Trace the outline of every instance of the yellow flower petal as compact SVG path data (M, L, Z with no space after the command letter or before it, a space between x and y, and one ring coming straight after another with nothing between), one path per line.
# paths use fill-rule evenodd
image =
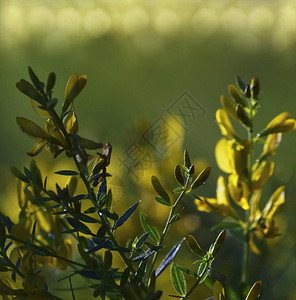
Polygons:
M253 235L250 235L249 242L249 246L252 252L258 255L262 254L261 253L261 251L259 250L254 242L253 237Z
M282 132L283 133L292 131L296 129L296 120L290 118L290 113L286 112L283 112L274 118L267 126L265 130L262 130L264 131L260 133L260 136L264 136L268 134L278 133Z
M216 113L216 120L220 128L221 132L221 134L231 139L236 139L237 137L233 128L232 123L231 123L225 110L223 109L218 109Z
M224 172L229 174L233 172L233 164L230 163L228 152L229 154L230 149L229 145L230 145L233 143L225 138L223 138L219 140L215 148L215 155L217 164L220 169Z
M247 175L247 157L249 144L248 140L242 141L243 144L239 144L233 140L229 140L222 138L217 144L215 150L215 155L218 166L221 170L228 174L232 173L236 173L240 175Z
M261 191L257 191L259 192L253 193L253 194L250 201L250 218L249 218L251 223L257 221L260 216L259 202L261 197Z
M256 163L254 167L254 171L252 175L252 187L253 191L257 191L261 189L268 179L268 178L272 176L274 168L274 162L272 162L268 160L264 160L261 164Z
M217 198L209 198L201 197L202 201L198 200L195 200L195 203L199 211L212 212L218 213L223 215L228 216L235 218L237 218L237 214L236 213L231 206L229 201L229 197L226 185L226 181L224 177L220 176L218 179L217 183L217 187L216 194Z
M282 138L282 133L278 133L276 134L272 134L268 135L268 136L265 142L263 150L262 156L273 155L276 153L277 148L278 148Z
M262 218L272 218L278 207L285 203L285 190L284 192L285 186L280 186L272 195L266 205L262 212Z
M229 176L228 181L228 187L229 193L233 201L239 206L245 210L247 210L251 207L249 207L249 202L250 192L248 186L248 185L245 181L241 180L237 174L233 174Z
M57 128L51 119L49 119L45 121L45 126L46 130L50 136L54 137L55 139L59 141L59 143L64 147L68 147L67 142L61 130L57 130Z
M233 119L238 120L240 120L239 119L236 112L236 107L232 99L225 95L222 95L220 98L220 100L224 110L226 111L228 115L232 117Z

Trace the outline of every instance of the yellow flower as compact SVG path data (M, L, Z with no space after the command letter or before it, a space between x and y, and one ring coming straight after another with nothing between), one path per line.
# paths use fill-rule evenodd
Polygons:
M268 178L272 176L274 168L274 162L272 162L268 160L264 160L261 164L257 163L253 166L252 183L252 187L253 191L257 191L261 189L268 179Z
M274 155L275 154L278 147L281 141L282 137L282 133L275 133L277 134L272 134L268 135L268 136L265 142L263 150L262 156Z
M296 130L296 120L291 118L290 117L290 113L286 112L283 112L274 118L267 126L259 135L262 136L264 136L268 134L276 133L280 133L289 132L295 130Z
M225 178L222 176L220 176L217 181L216 198L209 198L201 197L202 201L196 199L195 202L196 206L199 211L212 212L218 213L223 215L228 216L235 218L237 218L237 214L231 206L227 189L226 182Z
M257 205L256 212L256 217L252 217L252 210L250 215L257 223L257 230L263 234L265 238L273 238L279 235L280 235L278 228L275 226L273 217L275 213L278 209L285 201L285 194L284 190L285 188L284 186L280 186L272 195L266 205L262 212L258 216L258 203L255 205Z
M217 144L215 150L215 155L217 163L219 168L226 173L230 174L235 173L241 175L247 175L247 166L248 144L247 140L243 141L243 144L239 144L233 140L228 140L222 137Z
M224 109L218 109L216 113L216 120L220 128L221 132L221 134L231 139L237 139L237 137L236 135L233 127L231 121L230 121L226 112Z
M229 176L228 181L228 187L229 193L233 201L238 205L245 210L247 210L251 207L249 207L249 203L250 191L248 185L245 181L241 180L237 174L233 174Z
M266 205L262 212L262 213L261 217L265 219L266 218L271 219L276 211L277 211L278 207L282 205L285 201L285 191L284 193L285 186L280 186L272 195Z
M261 191L260 191L253 193L253 194L250 201L250 218L249 218L251 223L255 223L260 217L259 200L260 202L261 195Z

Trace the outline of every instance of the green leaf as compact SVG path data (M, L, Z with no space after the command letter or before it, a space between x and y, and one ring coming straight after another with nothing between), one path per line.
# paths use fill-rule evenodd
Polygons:
M148 225L148 224L146 220L147 215L143 212L141 212L140 215L140 220L142 227L145 233L146 232L150 232L150 238L156 242L157 244L160 240L160 236L158 231L156 227Z
M84 211L84 214L89 214L94 213L99 210L97 209L99 208L93 207L91 207L87 209Z
M155 197L155 200L161 204L163 204L163 205L171 207L171 203L168 201L160 197Z
M184 177L182 173L182 169L180 165L176 165L174 172L175 176L176 179L178 183L182 186L186 185L185 184L185 180Z
M211 168L210 167L206 167L197 177L192 184L191 187L192 190L195 189L200 186L203 185L210 175L211 171Z
M236 76L236 83L240 89L242 93L244 93L246 88L246 84L244 83L240 77L241 76Z
M78 135L72 133L71 136L76 142L77 143L84 148L88 149L89 150L94 150L99 149L103 147L103 143L94 142L94 141L84 138Z
M28 68L29 75L32 82L37 89L38 91L42 92L44 87L44 83L39 80L39 79L30 66Z
M140 202L139 200L138 202L133 205L126 210L114 225L113 229L115 230L119 227L123 225L131 216L134 213Z
M186 241L188 246L192 252L201 257L205 256L204 255L204 254L201 248L194 237L192 235L188 235L190 236L187 236Z
M32 243L34 243L35 236L36 230L37 221L36 219L33 225L32 232L31 236L32 234Z
M17 168L13 166L11 167L10 168L10 169L14 176L21 180L22 181L26 183L30 183L29 179L20 171Z
M48 140L50 137L44 130L32 121L22 117L17 117L16 119L17 123L22 131L30 136L34 138L45 140Z
M239 228L242 226L238 223L234 222L222 222L212 227L211 230L212 231L219 229L235 228Z
M174 193L180 193L186 189L183 187L178 187L174 189L173 192Z
M46 92L48 93L52 90L54 86L56 81L56 77L55 73L51 72L48 77L46 88Z
M242 95L238 89L235 85L229 85L228 87L228 91L229 93L236 102L236 103L240 103L241 105L245 107L246 105L245 101Z
M38 141L37 141L29 152L27 152L28 155L32 157L33 157L39 154L45 147L48 142L45 140L40 140Z
M191 163L188 151L186 149L184 152L184 164L187 168L187 169L191 167Z
M256 281L250 290L246 298L244 299L247 300L255 300L259 298L261 291L262 282L261 281L257 281L257 283Z
M172 217L169 221L170 224L172 224L180 220L180 216L181 215L177 214L173 216Z
M76 171L70 170L60 170L62 171L53 172L56 174L66 176L74 176L80 174Z
M183 272L181 271L175 263L173 263L171 267L171 273L170 271L171 279L174 289L182 296L185 296L186 294L186 283Z
M20 80L20 81L16 83L16 87L17 87L19 91L36 101L41 104L45 104L45 100L41 94L36 90L34 86L25 80L23 79Z
M198 273L197 273L199 278L200 278L199 284L200 284L206 279L208 275L208 271L207 269L208 267L206 262L202 262L199 267L198 269Z
M168 203L170 203L170 198L169 196L161 184L159 180L156 176L152 176L151 179L152 184L155 190L161 198L162 198Z
M65 100L62 107L62 112L64 113L71 104L73 101L83 89L87 81L87 77L86 75L82 75L80 76L76 73L70 77L70 78L67 84L65 92Z
M156 271L156 277L158 277L168 266L172 261L178 252L185 238L182 238L182 240L172 248L163 260L159 266Z
M201 201L203 201L201 197L195 193L190 191L187 193L187 194L195 199L197 199Z
M219 251L225 239L226 233L226 229L224 229L217 237L215 242L214 245L212 252L213 257L215 257Z

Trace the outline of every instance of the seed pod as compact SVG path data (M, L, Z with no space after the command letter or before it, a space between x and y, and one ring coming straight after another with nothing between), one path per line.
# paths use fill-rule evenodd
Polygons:
M108 249L105 253L104 258L104 268L106 271L110 269L112 265L112 261L113 257L112 252L109 250Z

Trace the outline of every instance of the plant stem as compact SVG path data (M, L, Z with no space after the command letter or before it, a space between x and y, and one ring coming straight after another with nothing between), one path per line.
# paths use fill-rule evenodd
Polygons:
M245 219L246 227L244 230L244 235L245 239L243 247L242 269L241 278L241 282L243 285L247 283L248 279L248 272L249 260L250 250L249 246L250 232L250 209L245 211ZM248 154L248 185L250 192L250 199L252 199L253 192L252 191L252 171L253 163L254 149L253 130L254 108L254 100L250 98L249 107L249 114L250 126L248 129L248 139L250 142L250 148Z
M1 251L1 253L0 253L5 260L14 271L16 273L20 276L20 277L25 278L25 277L22 272L21 272L19 268L16 267L16 264L15 266L11 260L10 260L5 251Z
M161 245L163 242L165 238L169 228L171 224L170 222L174 214L178 204L185 194L186 192L189 180L190 179L187 179L185 184L184 189L179 195L174 204L171 208L169 215L159 241L158 245ZM147 282L151 276L157 257L159 252L155 252L152 261L147 270Z
M185 296L184 296L180 299L183 300L188 299L188 298L190 295L195 289L199 284L201 279L201 277L202 279L204 275L207 271L208 273L209 265L209 261L207 265L207 266L201 274L202 275L198 276L196 281L192 287L190 289Z
M88 266L74 261L58 255L56 254L52 251L51 252L47 247L47 250L49 250L49 256L51 256L69 263L70 264L79 266L84 268L88 268ZM6 238L10 239L15 241L32 247L40 251L40 249L38 249L36 245L35 245L30 242L23 240L20 239L10 235L6 235Z
M132 272L133 276L135 275L135 271L133 266L122 250L113 233L110 228L109 222L103 214L99 213L99 216L103 225L106 225L106 229L109 237L112 242L118 250L117 250L122 259L126 265L130 270ZM73 159L74 161L77 169L82 180L88 192L90 199L95 207L97 207L97 203L95 193L93 189L90 185L83 171L82 170L81 166L77 159L75 155L74 154ZM55 123L58 127L63 133L70 149L74 151L73 146L70 139L69 134L66 130L62 121L54 109L50 109L49 112Z

